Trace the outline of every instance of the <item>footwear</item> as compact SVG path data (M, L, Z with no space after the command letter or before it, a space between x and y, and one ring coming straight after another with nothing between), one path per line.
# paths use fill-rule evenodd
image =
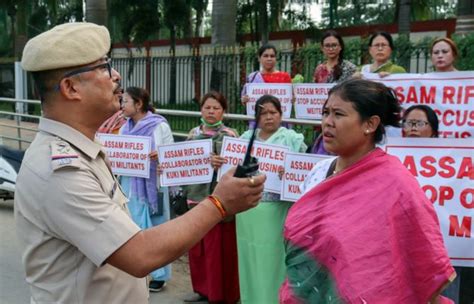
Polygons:
M183 301L183 302L190 303L203 302L207 302L207 297L198 293L193 293L188 295L187 295Z
M151 280L149 283L149 291L152 292L158 292L162 290L166 285L166 283L165 281L161 281Z

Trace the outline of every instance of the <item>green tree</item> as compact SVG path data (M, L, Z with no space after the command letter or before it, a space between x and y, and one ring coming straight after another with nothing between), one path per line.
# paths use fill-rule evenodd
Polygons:
M122 42L126 44L132 43L138 46L142 45L147 39L158 38L158 33L162 26L162 17L163 13L160 4L159 0L137 0L133 1L125 0L109 0L109 9L110 11L109 26L112 36L112 40L116 42Z
M344 0L328 0L323 2L322 19L320 26L330 28L343 27L364 24L377 24L396 23L400 21L400 9L406 10L405 0L387 1L380 3L376 3L368 1ZM409 1L410 13L403 16L411 21L427 20L449 18L454 16L455 6L452 1L446 0L419 0L415 1ZM406 18L403 23L402 27L406 26Z
M237 0L222 0L220 1L213 1L212 14L212 43L215 53L212 70L210 88L214 90L222 92L225 96L231 96L233 92L226 92L225 89L230 88L233 81L232 76L232 71L228 71L228 66L235 66L221 61L223 60L233 60L227 56L220 56L217 54L219 49L225 47L234 47L236 40L236 25L235 21L237 13Z
M85 0L86 4L86 21L94 23L101 25L107 25L107 0Z
M199 37L202 26L203 18L207 8L208 2L208 0L191 0L191 6L192 8L195 12L195 22L194 33L194 37Z

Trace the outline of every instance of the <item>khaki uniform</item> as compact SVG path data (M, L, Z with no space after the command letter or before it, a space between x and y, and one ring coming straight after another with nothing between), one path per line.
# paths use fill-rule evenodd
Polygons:
M27 282L31 290L31 303L148 303L148 292L145 279L138 279L104 262L114 252L136 234L141 229L130 219L126 205L127 201L105 161L105 155L99 144L91 141L80 132L64 124L52 120L41 118L39 126L40 131L26 153L17 181L15 197L15 214L18 237L20 241Z

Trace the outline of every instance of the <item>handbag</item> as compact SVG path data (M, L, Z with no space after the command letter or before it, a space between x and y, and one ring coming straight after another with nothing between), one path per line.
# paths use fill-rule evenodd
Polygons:
M182 190L180 190L170 198L171 207L175 214L178 215L182 215L186 213L189 209L187 202L187 198L185 194Z

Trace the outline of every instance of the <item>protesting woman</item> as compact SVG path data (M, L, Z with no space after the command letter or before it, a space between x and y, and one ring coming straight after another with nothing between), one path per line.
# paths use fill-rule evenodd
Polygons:
M454 278L455 274L444 246L436 213L415 179L396 157L387 154L375 146L383 138L385 125L398 126L400 107L394 91L379 83L358 79L352 79L337 85L330 90L328 99L323 108L322 130L325 149L339 156L317 163L301 186L302 196L289 211L284 228L286 252L287 279L280 291L280 303L425 303L446 299L438 296L442 289Z
M380 77L384 77L396 73L406 73L406 70L402 67L392 63L391 58L392 52L394 49L394 45L392 37L389 33L385 32L376 32L370 37L369 42L369 52L371 57L374 63L365 65L361 67L361 73L378 73Z
M142 88L134 87L128 87L123 96L122 105L123 115L128 118L127 122L121 127L119 133L122 135L128 135L145 136L151 138L150 169L150 174L149 178L130 177L122 176L120 180L121 185L129 200L128 205L132 218L141 229L146 229L164 223L170 219L169 200L168 189L164 188L158 189L157 178L157 145L173 143L173 139L171 130L165 118L158 114L154 114L154 110L150 103L150 97L148 92ZM150 291L156 292L161 290L164 286L166 281L170 279L171 275L171 264L154 271L150 274L151 278L149 285Z
M436 114L433 109L426 105L414 105L405 110L403 117L402 124L402 133L403 137L438 137L438 129L439 123L438 118Z
M313 78L315 83L332 83L344 81L352 76L357 70L356 66L352 63L343 59L344 51L344 42L341 36L336 31L330 30L324 33L321 40L321 49L326 59L327 60L317 66L314 72Z
M343 59L344 51L344 42L341 36L336 31L330 30L324 33L321 40L321 49L324 54L326 61L316 67L313 78L315 83L332 83L341 82L351 77L357 70L356 66L352 63ZM322 133L314 140L313 144L310 148L310 153L315 154L320 154L325 155L329 154L324 148L322 141ZM320 128L318 127L317 132L320 133Z
M278 299L278 289L284 279L285 273L283 240L282 235L283 224L291 204L290 202L281 201L279 194L264 192L263 197L258 206L249 212L245 212L236 216L237 226L237 237L239 273L241 296L241 303L276 303ZM258 123L258 127L255 140L269 144L286 146L293 152L304 152L306 148L303 135L281 126L282 112L280 101L275 96L263 95L256 103L256 114L255 118ZM253 130L248 130L240 137L244 139L250 139Z
M277 56L277 52L276 47L270 44L267 44L260 47L258 51L258 58L260 65L260 71L255 71L249 74L246 79L246 84L253 83L291 83L291 77L287 72L283 72L276 70ZM241 92L242 102L245 105L249 100L247 93L247 88L245 84Z
M433 67L436 72L448 72L457 71L454 65L456 59L458 55L458 50L456 45L451 39L447 38L440 38L435 40L432 44L431 49L431 59Z
M229 303L237 303L239 299L239 290L235 225L234 217L223 221L210 230L200 242L189 250L189 264L193 289L196 294L185 299L185 302L194 302L206 300L210 302ZM210 161L213 166L217 170L215 158L220 152L224 136L238 137L237 131L223 125L224 114L227 109L227 102L224 96L217 92L210 92L203 96L200 103L201 117L201 124L190 131L187 140L194 140L211 138L213 142L213 156ZM208 184L189 185L184 187L190 209L211 194L216 184L216 170L212 182Z

